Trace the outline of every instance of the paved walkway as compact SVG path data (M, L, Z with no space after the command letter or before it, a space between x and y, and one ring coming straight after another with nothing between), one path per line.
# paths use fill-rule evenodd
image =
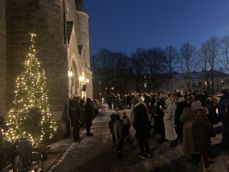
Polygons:
M70 141L72 140L62 142L66 145L64 147L68 144L68 148L64 154L62 154L49 170L49 172L53 171L56 172L95 172L93 171L102 172L185 172L201 172L201 164L193 165L189 159L182 154L181 147L179 146L175 148L170 148L168 143L158 144L156 143L155 138L150 140L150 146L153 153L153 157L149 159L143 160L139 159L137 155L139 150L136 142L131 145L125 146L124 150L125 158L118 160L116 157L114 149L112 145L111 138L108 128L108 122L110 118L110 112L108 112L107 115L97 117L93 124L92 131L94 135L93 137L87 137L84 132L82 135L83 139L80 143ZM212 172L227 172L225 164L225 156L221 155L214 159L215 163L211 167Z

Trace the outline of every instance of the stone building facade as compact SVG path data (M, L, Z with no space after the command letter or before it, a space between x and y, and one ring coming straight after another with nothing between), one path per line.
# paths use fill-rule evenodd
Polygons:
M0 85L0 112L7 113L14 96L15 84L15 80L22 70L22 65L28 51L29 43L29 33L32 32L37 34L36 43L36 48L38 51L38 57L42 66L46 72L49 101L51 105L51 110L56 120L61 122L61 117L65 103L67 102L69 98L75 95L88 97L92 98L92 73L90 69L90 61L88 23L89 16L85 8L82 0L0 0Z
M0 36L0 113L1 111L4 115L6 111L6 75L6 25L5 14L6 10L5 8L6 0L0 0Z

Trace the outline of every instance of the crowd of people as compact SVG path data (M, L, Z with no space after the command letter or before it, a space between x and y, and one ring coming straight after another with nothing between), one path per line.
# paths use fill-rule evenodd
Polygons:
M229 92L223 89L220 95L210 95L205 92L189 92L185 93L178 91L171 92L166 94L155 93L149 94L130 94L119 98L116 105L114 106L108 104L110 108L115 107L117 113L112 113L109 123L109 127L112 138L112 142L116 149L118 159L123 157L122 151L125 143L130 144L134 141L131 137L130 130L131 126L135 131L135 137L139 146L139 157L143 159L152 157L152 152L151 152L148 140L151 136L151 130L159 134L160 138L158 141L159 143L168 142L171 148L181 144L183 152L192 159L193 163L197 163L202 162L204 170L208 172L209 168L211 153L210 149L211 141L210 137L215 137L215 133L213 129L213 125L222 122L223 126L222 133L223 136L221 146L222 150L229 154ZM89 98L85 99L75 96L66 103L63 115L63 119L66 123L66 132L65 137L71 137L71 126L72 128L74 141L78 142L82 139L80 136L80 131L85 128L87 136L93 136L91 130L92 122L99 112L97 104ZM0 129L4 129L3 121L0 117ZM131 109L131 114L129 117L124 109ZM2 148L2 143L0 138L0 151Z
M79 142L83 139L80 136L80 131L84 130L85 128L86 132L86 135L89 136L93 136L93 132L92 134L91 131L92 122L94 119L98 114L98 107L96 103L89 98L83 99L80 97L75 96L72 98L66 103L63 114L63 121L64 119L66 125L66 129L65 138L70 137L71 135L71 128L72 126L73 133L72 133L74 140L75 141Z
M121 101L123 107L118 109L132 108L132 112L129 120L124 109L121 114L117 113L111 114L111 119L109 122L109 126L113 142L117 150L118 158L122 157L122 150L125 140L130 141L130 137L129 130L132 125L135 130L135 137L138 143L140 150L139 157L144 159L152 156L149 146L148 140L150 137L150 131L153 127L154 131L160 135L159 143L167 141L170 143L170 147L176 147L177 145L181 145L183 152L195 163L202 162L204 171L209 171L209 164L213 162L208 158L212 156L210 149L211 141L210 137L215 137L216 133L214 132L213 125L222 122L223 125L222 132L223 137L221 145L222 150L228 153L229 151L229 94L227 90L222 90L221 95L210 95L205 92L189 92L185 93L178 91L173 92L163 95L159 93L153 94L133 94L129 98L125 97ZM117 105L117 107L121 107L121 105Z

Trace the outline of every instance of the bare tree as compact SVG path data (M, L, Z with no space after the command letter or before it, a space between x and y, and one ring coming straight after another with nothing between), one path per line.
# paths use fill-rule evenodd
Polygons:
M214 77L216 61L219 54L220 42L218 38L217 37L213 37L211 38L204 43L203 43L202 47L206 61L209 65L211 73L211 77L210 75L211 81L211 90L213 94L214 92Z
M177 51L176 48L173 47L173 46L170 46L166 47L164 51L166 59L166 63L168 72L170 76L171 76L174 71L174 69L176 66L176 64L178 61L179 56Z
M192 45L188 43L184 43L181 47L180 54L181 52L181 56L182 68L186 81L189 81L187 82L190 83L190 74L193 68L194 61L195 49ZM190 84L189 83L188 85L187 84L189 90L190 88Z
M224 36L221 41L221 45L222 55L220 61L220 62L226 70L228 73L229 71L229 36Z
M145 53L145 61L146 71L144 71L148 74L150 74L150 77L151 87L157 86L156 85L155 79L157 79L159 74L166 72L167 68L166 63L166 57L164 53L163 49L159 48L150 48L152 49L148 49Z
M210 91L209 83L209 79L208 74L209 67L207 59L208 50L207 50L205 45L204 42L198 52L198 58L199 62L198 66L199 65L202 72L204 72L205 82L208 84L206 85L205 86L208 92Z
M143 49L137 49L136 52L135 51L132 55L131 61L132 59L132 69L136 79L137 89L139 92L141 87L142 76L144 72L145 68L144 70L145 62L145 50Z

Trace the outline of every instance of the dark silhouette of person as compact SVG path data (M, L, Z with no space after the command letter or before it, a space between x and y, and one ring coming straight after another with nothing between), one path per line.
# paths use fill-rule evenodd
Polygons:
M69 101L65 104L63 112L62 118L65 123L66 130L65 133L64 138L67 138L71 136L71 121L69 115L69 106L71 99L69 99Z
M94 110L92 102L90 98L87 98L85 106L85 121L86 133L87 131L86 135L89 136L93 136L93 133L92 135L91 130L92 122L94 118Z
M136 138L138 141L140 148L140 152L139 157L144 159L148 156L149 158L151 155L151 154L148 142L150 126L149 113L146 105L144 102L142 97L140 97L138 98L138 102L139 103L135 104L133 111L134 111L134 116L133 125L136 131Z
M71 120L71 125L73 128L73 135L74 141L80 142L79 141L81 140L80 135L80 127L82 116L82 111L80 103L80 97L74 97L69 103L69 116Z

